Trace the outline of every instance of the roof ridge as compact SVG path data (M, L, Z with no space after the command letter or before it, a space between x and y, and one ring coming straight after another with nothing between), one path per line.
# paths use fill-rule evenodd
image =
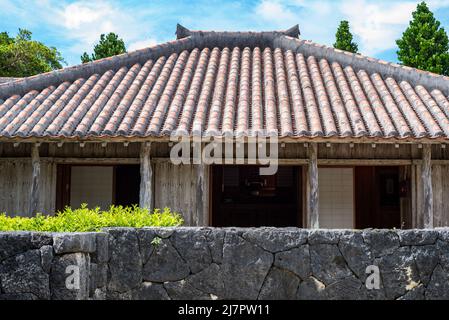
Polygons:
M225 36L244 37L248 35L260 35L270 37L282 36L283 35L298 38L300 34L299 24L297 24L285 30L265 31L211 31L195 30L191 30L185 27L178 23L177 26L176 33L177 39L181 39L189 37L195 37L214 36L218 37Z
M278 45L285 50L291 50L298 53L302 53L308 56L314 56L318 59L326 58L331 62L340 63L343 67L350 66L357 70L363 69L369 73L378 73L385 77L390 77L405 80L410 83L416 85L420 85L442 91L446 96L449 95L449 77L407 66L367 56L338 49L325 45L319 44L310 40L303 40L284 35L275 39L275 46Z

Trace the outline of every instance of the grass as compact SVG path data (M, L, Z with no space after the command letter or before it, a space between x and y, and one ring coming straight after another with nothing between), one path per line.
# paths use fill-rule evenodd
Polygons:
M10 217L5 214L0 214L0 231L29 231L52 232L97 232L106 227L132 227L136 228L149 227L162 227L179 226L184 223L183 218L177 213L173 213L168 207L162 210L156 209L150 213L147 209L143 209L136 206L131 207L111 206L108 211L102 211L98 208L93 209L89 209L85 203L78 209L72 209L68 206L63 212L59 212L54 216L48 216L40 214L32 218L22 217Z

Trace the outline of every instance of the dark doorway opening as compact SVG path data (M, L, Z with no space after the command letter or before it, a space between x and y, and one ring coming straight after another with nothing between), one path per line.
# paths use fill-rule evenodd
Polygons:
M120 165L115 167L114 177L115 189L115 198L114 205L130 206L139 204L140 178L140 165Z
M212 198L212 225L216 227L253 227L270 226L275 227L302 226L301 167L285 166L279 166L277 174L270 176L260 176L258 166L214 166L212 172L212 183L213 187Z
M400 185L400 168L395 166L379 166L371 167L367 166L365 167L355 167L355 191L356 223L356 228L360 229L369 228L401 228Z
M61 211L67 206L73 205L73 199L71 199L71 192L73 187L80 189L93 183L105 183L109 185L110 192L100 195L104 203L126 206L139 205L140 177L140 165L80 165L62 164L57 166L57 179L56 202L56 211ZM91 170L91 172L95 172L97 168L111 168L110 172L109 179L94 181L97 177L89 175L81 181L78 178L76 184L72 187L74 168L78 168L78 172L83 168Z

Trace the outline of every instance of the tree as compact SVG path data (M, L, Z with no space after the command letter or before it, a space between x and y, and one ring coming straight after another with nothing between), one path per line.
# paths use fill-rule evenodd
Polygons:
M349 22L345 20L344 20L342 21L341 21L336 33L336 41L334 44L334 48L347 51L354 53L358 53L358 46L353 40L353 36L350 30Z
M449 40L444 28L440 27L440 22L436 19L424 1L417 5L417 10L412 14L413 18L410 22L409 26L402 35L402 38L396 41L399 48L397 52L398 60L404 65L444 75L449 75Z
M126 53L126 48L123 40L118 37L115 33L110 33L106 35L105 34L101 34L99 43L94 47L94 52L90 57L85 51L81 57L82 63L85 63L112 56L124 53Z
M56 48L47 46L40 42L32 40L32 32L24 29L19 29L18 35L14 38L10 37L7 32L0 32L0 76L9 77L24 77L51 71L56 69L60 69L65 62L60 53Z

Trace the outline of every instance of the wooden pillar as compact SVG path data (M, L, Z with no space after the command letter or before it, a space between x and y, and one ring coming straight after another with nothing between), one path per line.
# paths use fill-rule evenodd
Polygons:
M196 198L196 211L194 219L195 226L205 226L205 211L207 198L206 197L206 193L207 191L205 185L205 179L206 165L200 164L196 166L197 168L197 175Z
M422 150L422 172L421 177L423 189L423 194L424 198L423 204L424 228L434 228L433 213L433 201L432 178L431 155L431 144L424 144Z
M318 181L318 176L317 153L317 143L311 143L308 149L309 155L308 160L309 160L308 164L307 185L307 227L313 229L319 229L319 216Z
M33 143L31 151L32 173L31 189L30 196L30 204L29 211L32 216L35 216L38 212L39 208L40 188L40 167L39 146Z
M141 144L140 159L140 172L141 178L140 189L139 204L141 208L146 208L152 211L153 209L153 173L150 156L151 150L151 142L144 142Z

